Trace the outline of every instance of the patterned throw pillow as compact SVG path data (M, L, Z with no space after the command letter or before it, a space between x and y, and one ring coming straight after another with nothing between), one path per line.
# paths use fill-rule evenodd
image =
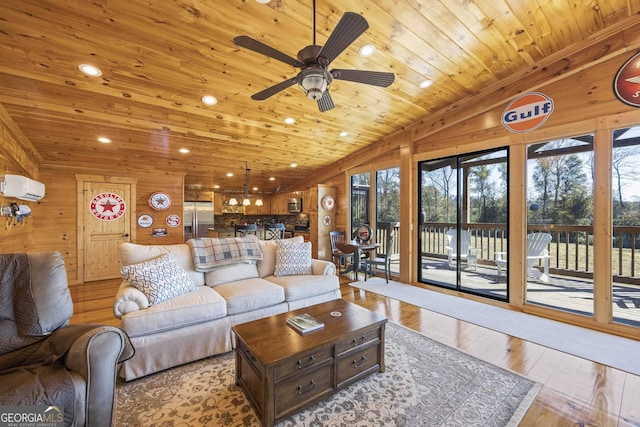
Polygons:
M145 262L121 267L121 274L123 278L127 280L136 288L147 296L150 306L183 294L196 290L196 286L187 273L178 263L172 254L170 253Z
M274 276L305 275L312 274L311 261L311 242L298 243L285 240L278 240L276 243L276 262Z

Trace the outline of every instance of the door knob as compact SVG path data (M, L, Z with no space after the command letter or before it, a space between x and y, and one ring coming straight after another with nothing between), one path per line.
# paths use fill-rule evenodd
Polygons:
M129 235L130 234L126 233L121 236L123 237L129 237Z

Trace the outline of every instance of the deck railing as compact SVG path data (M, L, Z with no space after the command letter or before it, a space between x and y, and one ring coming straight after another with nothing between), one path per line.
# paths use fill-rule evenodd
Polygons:
M593 228L589 226L541 225L528 225L527 232L546 232L553 236L548 248L550 255L550 273L568 276L587 278L593 278ZM637 248L640 249L640 227L623 227L613 226L612 265L614 282L640 285L640 257L636 256ZM475 223L462 226L472 234L471 245L477 249L478 264L494 265L495 253L508 251L506 224L491 224ZM456 223L423 223L420 232L420 251L422 256L426 256L446 259L448 242L445 232L456 227Z

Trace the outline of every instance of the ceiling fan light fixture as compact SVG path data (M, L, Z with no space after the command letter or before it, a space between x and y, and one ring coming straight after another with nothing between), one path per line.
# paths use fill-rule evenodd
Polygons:
M263 206L263 202L262 199L258 198L255 203L256 206Z
M323 70L311 68L301 71L299 77L299 86L309 99L314 100L319 100L323 95L328 86L329 82L327 82L326 74Z
M232 197L229 201L229 205L236 206L238 203L237 199L234 197Z
M242 203L243 206L248 206L252 203L250 203L250 199L246 198L245 198Z

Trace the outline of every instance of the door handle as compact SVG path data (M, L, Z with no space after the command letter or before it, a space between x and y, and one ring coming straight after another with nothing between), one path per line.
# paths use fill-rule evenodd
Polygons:
M121 236L123 237L129 237L129 235L130 234L126 233Z

